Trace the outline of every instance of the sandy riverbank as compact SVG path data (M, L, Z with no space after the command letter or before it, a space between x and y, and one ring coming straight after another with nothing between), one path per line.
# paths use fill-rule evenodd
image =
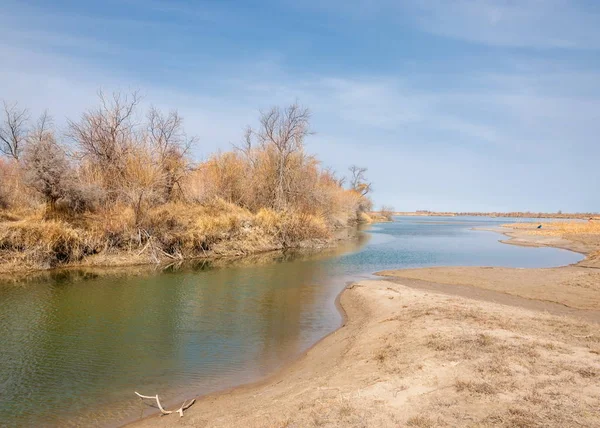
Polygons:
M303 357L278 374L258 384L237 388L230 392L202 397L181 419L177 416L154 417L138 422L139 426L157 427L182 425L207 427L254 426L422 426L600 426L600 336L597 332L600 319L599 270L588 267L575 266L549 269L445 268L387 271L387 279L362 281L342 292L340 302L347 314L346 325L320 342ZM522 232L510 232L513 244L569 246L569 242L541 242ZM582 245L581 252L590 252L595 247Z

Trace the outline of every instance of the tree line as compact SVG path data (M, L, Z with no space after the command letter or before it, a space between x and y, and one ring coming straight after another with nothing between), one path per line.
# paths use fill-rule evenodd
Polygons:
M274 107L260 114L257 128L248 127L240 144L229 151L216 153L204 162L193 162L192 148L199 143L197 138L186 133L183 119L176 110L164 112L153 106L142 112L140 95L136 92L124 94L119 92L108 94L99 91L97 106L86 111L79 118L67 120L67 130L59 135L48 111L32 121L29 111L15 103L3 102L3 113L0 125L0 152L3 156L0 165L0 208L29 208L44 202L46 216L71 216L105 209L109 206L126 206L133 210L135 225L139 225L150 208L175 201L192 204L202 204L218 198L255 212L265 208L278 212L294 211L323 217L330 225L339 225L355 218L371 208L369 195L373 187L366 177L366 168L351 165L348 178L341 178L305 151L305 139L312 134L309 109L296 104L285 107Z

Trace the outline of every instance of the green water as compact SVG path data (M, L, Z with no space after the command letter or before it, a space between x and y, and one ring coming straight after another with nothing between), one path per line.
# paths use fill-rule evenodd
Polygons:
M517 247L498 243L499 234L471 231L472 226L491 226L507 221L500 219L434 220L402 218L397 223L378 225L355 241L318 254L295 253L262 255L233 263L202 264L160 271L150 267L132 268L116 273L104 271L77 271L59 272L23 283L0 284L0 426L67 426L114 425L140 416L142 408L133 391L149 395L160 394L167 404L182 401L186 397L222 389L264 377L339 326L341 318L333 302L348 280L369 276L374 271L389 268L441 265L491 265L533 267L551 266L576 262L582 256L562 250Z

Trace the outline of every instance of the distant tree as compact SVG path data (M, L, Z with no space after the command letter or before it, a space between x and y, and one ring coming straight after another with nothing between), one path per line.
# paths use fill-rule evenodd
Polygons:
M353 164L349 169L351 174L350 179L350 187L362 196L365 196L372 191L372 184L366 180L366 176L367 168L359 167Z
M23 151L27 137L27 125L29 118L29 113L27 109L20 109L17 103L9 104L3 101L3 120L0 126L0 153L8 157L18 161Z
M383 205L380 212L382 216L383 216L389 220L391 221L393 218L394 213L394 209L392 206L384 205Z

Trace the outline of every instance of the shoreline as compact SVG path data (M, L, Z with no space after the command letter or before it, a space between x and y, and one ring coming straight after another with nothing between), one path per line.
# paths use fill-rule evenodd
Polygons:
M198 402L186 412L186 417L195 415L200 410L194 410L194 407L199 408L207 403L221 400L227 397L247 394L254 395L263 393L266 389L271 389L284 382L306 364L306 360L311 358L312 354L323 354L327 347L331 347L330 343L343 331L348 330L347 327L355 322L351 317L357 315L352 312L352 303L348 303L348 296L354 288L364 288L370 284L394 284L405 289L407 284L402 284L402 278L394 278L392 283L383 279L372 281L359 281L344 288L336 298L336 306L342 318L341 326L311 346L296 359L282 366L273 374L259 381L231 388L227 390L197 397ZM511 239L499 242L513 245L544 246L553 246L574 252L572 248L557 247L556 242L542 242L538 239L531 239L536 237L517 231L507 230L489 230L507 235ZM176 423L175 419L170 417L159 419L153 414L127 424L127 426L169 426ZM447 294L448 298L455 299L461 299L465 296ZM418 271L428 271L434 269L446 269L444 268L425 268ZM485 299L480 301L485 304L497 304ZM574 251L588 256L590 251ZM348 306L353 315L347 315L346 306ZM437 296L441 296L439 290L433 290ZM600 316L595 321L590 319L592 323L600 322ZM568 268L568 266L548 269L557 269ZM588 260L587 256L578 264ZM508 308L517 309L509 304ZM423 292L423 290L416 290L412 292ZM470 268L476 270L480 270L483 268ZM520 271L527 271L530 269L520 269ZM518 308L527 311L531 309ZM395 297L389 296L390 301ZM478 289L474 285L472 289ZM425 296L429 295L425 290ZM402 290L399 294L406 292ZM392 286L386 289L391 290ZM517 299L522 298L516 295ZM534 301L538 299L528 299ZM451 287L452 285L444 284ZM218 422L215 426L219 426Z
M210 393L201 395L193 398L197 401L200 400L207 400L212 397L216 397L242 391L249 391L269 384L285 377L287 371L301 360L304 356L341 329L346 326L349 318L347 313L344 307L341 303L342 296L345 290L353 286L354 282L348 282L336 297L334 301L334 305L341 318L339 325L332 331L301 352L295 357L293 357L286 361L273 373L255 381L242 384ZM138 426L138 424L142 424L146 421L164 417L157 408L147 415L139 418L124 421L116 426L121 427L129 427ZM161 400L161 404L166 407L177 407L180 400L176 401L172 400L166 401ZM184 398L185 402L190 398Z
M551 244L541 239L536 239L535 235L530 235L525 232L501 226L494 228L483 228L477 227L472 229L474 230L496 232L508 237L510 239L498 241L502 243L512 245L530 247L549 247L567 250L587 256L590 252L589 250L574 247L572 242L562 238L555 238ZM542 235L537 238L544 238Z
M243 254L218 254L214 253L181 259L162 259L158 263L148 260L137 260L134 255L126 253L113 254L109 257L104 259L102 263L96 263L93 259L83 263L71 263L44 269L23 268L18 270L11 270L3 271L0 263L0 282L26 282L40 277L68 272L93 271L101 273L105 271L108 275L113 271L129 270L139 268L151 268L161 270L167 269L173 266L180 266L207 263L225 263L225 264L255 257L283 254L287 252L307 253L316 252L325 252L345 243L358 240L363 229L379 222L374 222L348 226L332 231L332 237L326 240L310 240L301 242L297 245L286 248L276 248L260 249Z
M505 244L528 247L538 247L536 248L548 247L561 249L584 255L583 259L574 264L560 267L574 266L586 268L595 268L600 269L600 260L592 256L597 250L597 244L593 244L584 242L577 242L561 237L541 235L534 235L527 233L527 230L519 230L501 226L493 228L474 228L474 230L487 231L499 233L509 238L498 242Z
M481 217L504 218L512 218L516 219L521 218L533 218L543 220L555 219L570 220L585 220L592 218L596 220L600 220L600 216L599 213L543 213L521 212L444 212L422 211L405 211L401 212L395 212L394 215L399 216L424 217Z

